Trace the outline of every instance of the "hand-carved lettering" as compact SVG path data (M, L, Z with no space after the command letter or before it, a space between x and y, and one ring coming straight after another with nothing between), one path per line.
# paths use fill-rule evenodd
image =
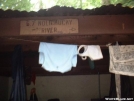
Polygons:
M36 34L59 34L64 33L62 34L67 33L65 34L74 33L78 33L78 20L76 19L48 19L50 20L44 19L46 20L32 20L22 21L21 24L22 25L21 28L21 34L29 33ZM24 30L26 31L23 31Z

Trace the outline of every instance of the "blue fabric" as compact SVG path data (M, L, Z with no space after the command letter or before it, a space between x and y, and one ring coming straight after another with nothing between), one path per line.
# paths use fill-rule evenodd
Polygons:
M39 55L39 64L43 64L43 63L45 59L44 53L42 52L40 52Z
M53 72L54 71L63 73L71 70L72 67L76 67L77 61L77 45L73 45L59 44L52 43L40 42L39 51L40 52L39 59L39 63L43 65L41 66L46 70L50 72Z
M24 79L25 80L24 76L25 77L23 59L23 54L21 45L16 45L13 53L12 60L12 68L13 66L12 71L13 69L12 74L13 81L11 93L9 101L26 101L26 87Z

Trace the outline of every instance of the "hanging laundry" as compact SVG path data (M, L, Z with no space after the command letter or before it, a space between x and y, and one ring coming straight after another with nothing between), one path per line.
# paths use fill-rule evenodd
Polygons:
M115 75L116 77L118 75L119 76L118 74L114 75L115 74L111 74L110 88L109 92L109 96L107 97L112 98L118 98L116 97L121 98L132 98L132 88L129 76L121 75L120 76L119 80L118 78L117 80L118 76L116 79ZM120 92L119 90L120 93L116 92L116 89L120 89ZM118 81L119 81L118 84L115 82ZM120 96L121 97L118 97L118 93ZM120 85L120 87L118 86L117 85Z
M44 53L43 52L39 52L39 64L43 64L43 63L45 59Z
M92 61L89 57L88 59L89 65L91 69L94 69L95 67L94 61Z
M80 45L78 49L78 55L82 57L82 60L86 60L88 56L91 60L98 60L103 58L103 56L99 45ZM84 52L82 53L79 52L81 48L84 48Z
M112 73L126 75L130 76L134 76L134 45L123 45L119 46L120 45L116 46L109 46L110 62L110 64L109 71Z
M40 42L39 49L39 64L42 64L42 67L46 70L50 72L54 72L52 71L64 73L70 71L72 67L76 67L77 61L77 45L72 45L58 44L52 43Z
M22 46L20 45L16 45L14 49L12 60L12 64L13 68L12 75L13 83L11 92L9 101L26 101L26 87L24 79L25 79L24 72L24 66L23 62L24 64L23 55Z

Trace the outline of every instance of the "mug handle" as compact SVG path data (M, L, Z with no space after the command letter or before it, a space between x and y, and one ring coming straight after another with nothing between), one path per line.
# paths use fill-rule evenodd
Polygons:
M87 56L82 56L82 60L86 60L87 58Z
M85 51L86 49L87 51L87 45L80 45L78 49L78 55L82 57L82 60L86 60L87 58L87 56L82 56L82 55ZM84 46L84 52L83 53L79 53L80 49L83 48Z

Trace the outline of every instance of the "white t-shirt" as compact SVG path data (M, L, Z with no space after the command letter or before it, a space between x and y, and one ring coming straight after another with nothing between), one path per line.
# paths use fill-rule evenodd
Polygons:
M73 45L59 44L52 43L40 42L39 49L40 54L39 55L39 64L42 64L42 67L46 70L50 72L54 72L52 71L64 73L70 71L72 67L76 67L77 61L77 45Z

